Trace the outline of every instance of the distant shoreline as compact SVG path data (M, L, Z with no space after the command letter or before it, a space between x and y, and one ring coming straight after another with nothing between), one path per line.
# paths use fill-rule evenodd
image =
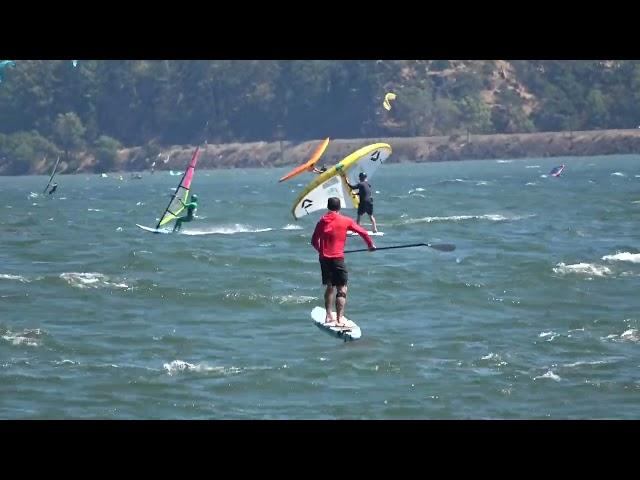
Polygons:
M537 157L586 156L640 153L640 129L630 130L610 130L563 132L547 132L523 134L464 135L429 137L392 137L345 139L332 139L319 164L335 164L350 153L361 147L372 143L383 142L391 145L393 152L386 163L416 163L467 160L532 158ZM279 167L299 165L307 161L312 151L322 139L303 142L282 142L282 156L279 142L252 142L201 146L200 167L208 169L223 168ZM162 152L163 158L170 154L170 160L166 165L157 160L156 169L182 170L189 160L195 146L178 146ZM145 170L149 165L141 155L142 149L128 149L121 152L123 170Z
M479 135L460 135L429 137L392 137L345 139L332 139L319 164L333 165L356 149L372 143L383 142L391 145L393 152L386 163L416 163L464 160L503 159L624 154L640 153L640 129L610 130ZM202 169L231 168L292 167L306 161L315 147L322 139L302 142L285 141L281 142L257 142L201 145L201 153L198 165ZM155 158L150 158L148 153L142 146L120 150L114 171L125 172L150 170L152 161L156 162L155 169L182 171L190 159L195 146L182 145L162 148ZM95 166L95 162L91 157L85 158L76 172L68 172L63 169L61 173L101 173ZM50 168L44 166L36 174L45 174Z

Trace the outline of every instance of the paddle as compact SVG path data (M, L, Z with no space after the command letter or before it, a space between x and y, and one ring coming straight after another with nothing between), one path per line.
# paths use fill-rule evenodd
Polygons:
M380 250L393 249L415 247L422 246L426 246L440 251L447 252L452 251L456 249L455 245L451 244L442 244L420 243L412 244L393 246L376 248L375 251ZM369 251L368 248L363 248L365 249L348 250L343 253L352 253L365 251Z

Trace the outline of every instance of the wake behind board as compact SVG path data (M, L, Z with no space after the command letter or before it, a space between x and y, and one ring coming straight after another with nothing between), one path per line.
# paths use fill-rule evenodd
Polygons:
M144 226L139 224L136 224L136 226L146 231L153 233L162 234L160 233L168 234L173 232L169 229L157 229L149 227Z
M375 232L374 232L367 230L367 233L371 236L384 236L384 232L379 232L381 231ZM348 231L347 234L349 236L359 236L356 232Z
M345 341L351 341L359 339L361 336L361 331L359 326L345 317L344 320L348 328L336 326L335 322L325 324L326 310L321 307L317 306L311 311L311 316L316 326L327 333L337 338L343 339ZM335 312L333 314L335 318Z

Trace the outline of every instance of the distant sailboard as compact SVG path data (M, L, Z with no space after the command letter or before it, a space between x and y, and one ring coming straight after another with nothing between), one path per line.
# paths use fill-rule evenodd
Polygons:
M55 175L57 171L57 169L59 162L60 158L59 155L55 164L52 172L48 182L44 190L43 189L43 194L47 192L47 190L51 184Z
M550 171L549 175L556 177L559 177L563 171L565 167L565 166L563 163L562 165L555 167Z

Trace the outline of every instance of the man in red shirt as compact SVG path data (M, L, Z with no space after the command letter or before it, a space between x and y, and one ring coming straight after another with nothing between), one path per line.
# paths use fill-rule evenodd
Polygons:
M336 325L344 326L343 318L346 301L348 274L344 261L344 245L346 240L347 230L355 231L364 239L370 251L377 249L366 230L358 225L353 219L339 214L340 206L340 198L332 197L328 199L327 207L329 211L319 220L314 231L311 242L313 246L319 253L319 259L322 276L322 283L327 286L324 297L326 314L325 323L335 322L332 316L332 309L334 286L337 290L335 302L336 310Z

